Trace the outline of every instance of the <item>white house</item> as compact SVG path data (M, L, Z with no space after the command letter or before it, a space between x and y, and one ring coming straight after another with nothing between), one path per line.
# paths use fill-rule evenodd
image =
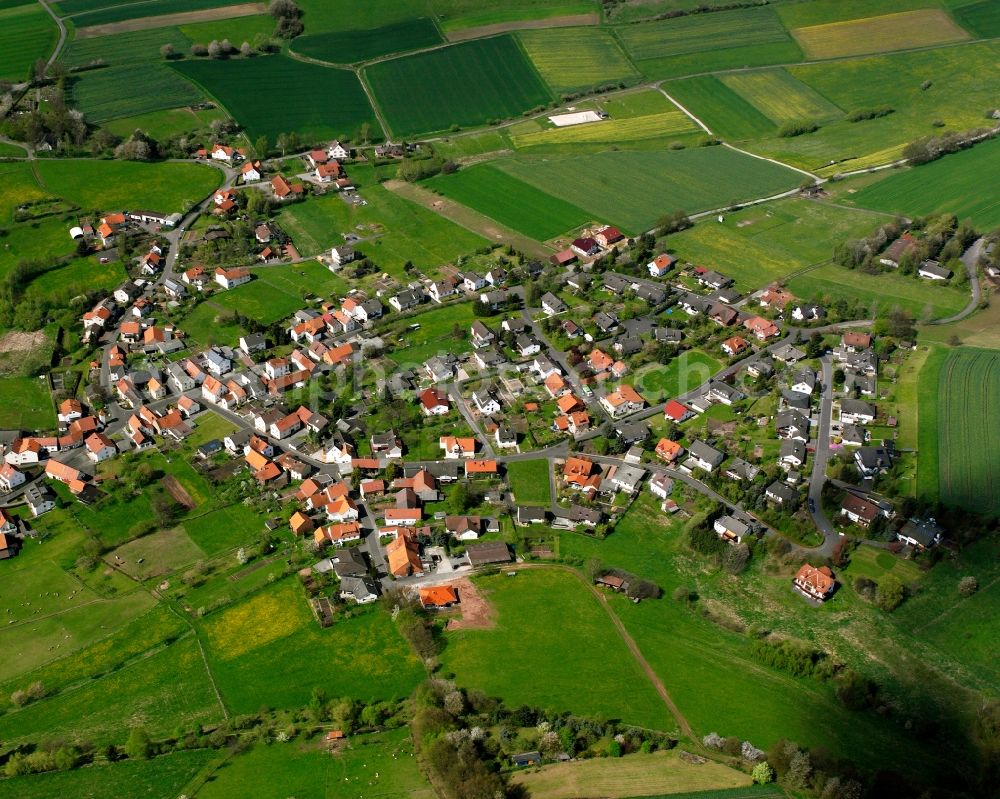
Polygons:
M99 433L94 433L86 439L85 443L88 457L92 462L97 463L113 458L117 453L117 449L113 441Z
M216 282L225 289L230 289L248 282L251 280L251 275L248 269L244 267L239 267L228 269L220 267L216 269L214 274Z

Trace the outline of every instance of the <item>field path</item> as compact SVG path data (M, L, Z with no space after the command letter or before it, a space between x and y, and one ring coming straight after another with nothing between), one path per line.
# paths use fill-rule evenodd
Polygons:
M600 24L600 16L598 12L559 16L532 20L521 20L490 24L451 31L444 34L449 43L465 41L472 39L481 38L519 30L544 29L564 27L594 26Z
M67 37L67 30L64 22L52 9L46 0L39 0L40 5L43 7L56 23L59 31L59 38L55 47L47 62L47 67L51 67L61 52Z
M385 188L402 197L423 206L462 227L487 239L493 243L506 243L532 257L548 258L554 250L497 222L490 218L448 199L442 197L416 184L396 179L383 182Z

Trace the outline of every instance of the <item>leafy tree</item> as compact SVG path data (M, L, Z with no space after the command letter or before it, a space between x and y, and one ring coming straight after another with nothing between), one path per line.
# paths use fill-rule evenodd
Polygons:
M885 611L890 612L894 610L902 603L905 594L903 584L898 578L891 574L887 574L882 577L877 586L875 594L875 600L877 605Z
M125 752L130 759L149 759L153 753L153 748L151 740L145 729L141 727L134 727L131 730L125 746Z
M775 770L765 761L756 765L751 773L751 778L755 784L769 784L775 781Z
M160 54L165 60L169 60L175 57L175 49L173 44L169 43L166 43L160 47Z

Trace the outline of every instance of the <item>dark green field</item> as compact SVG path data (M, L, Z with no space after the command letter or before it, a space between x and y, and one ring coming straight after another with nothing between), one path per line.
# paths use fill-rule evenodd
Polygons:
M715 76L704 75L666 83L662 88L694 114L717 135L726 139L748 139L769 135L775 131L775 124L748 102Z
M482 213L536 240L544 241L592 221L587 213L571 203L552 196L523 182L488 164L482 164L431 180L427 185L445 196Z
M164 64L156 63L141 64L143 78L142 82L134 81L136 65L121 65L86 72L73 78L70 84L70 94L73 106L83 112L88 121L100 123L114 119L196 104L205 99L197 87Z
M1000 196L994 191L984 191L983 186L996 186L1000 180L1000 139L984 142L968 150L953 154L924 165L894 174L859 191L853 198L857 205L882 211L903 213L913 216L946 213L954 213L961 220L969 219L980 230L991 230L1000 224Z
M367 68L365 75L394 135L403 136L444 130L453 125L474 126L514 116L547 103L550 98L549 92L514 39L507 35L472 41L426 53L380 62Z
M222 103L247 131L251 139L266 134L273 143L279 134L296 132L308 140L331 138L356 138L361 124L368 122L377 135L378 124L357 76L351 71L318 66L278 55L267 57L221 61L184 61L171 65L181 74L192 79Z
M982 1L955 9L952 13L956 20L965 28L977 36L986 38L1000 35L1000 5L994 0L982 0Z
M441 44L443 40L432 20L424 17L368 30L336 31L306 35L293 40L293 50L297 53L323 61L346 64L362 62L381 56L426 48Z
M18 82L26 78L29 69L37 58L49 57L58 38L58 32L54 22L45 10L39 5L32 2L10 6L0 4L0 79Z
M130 4L120 4L108 2L95 2L91 0L66 0L59 5L67 13L75 14L72 21L77 28L97 25L102 25L146 17L207 9L239 4L242 0L151 0Z

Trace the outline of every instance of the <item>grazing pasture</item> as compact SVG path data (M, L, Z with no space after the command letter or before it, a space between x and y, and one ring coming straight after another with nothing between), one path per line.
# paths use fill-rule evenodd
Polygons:
M259 745L227 761L198 792L199 799L226 799L233 796L253 796L259 799L284 799L289 796L312 797L318 786L339 786L323 796L353 796L362 792L383 799L433 799L434 793L421 771L414 756L408 728L403 727L381 733L352 736L348 744L332 756L325 749L295 741L285 744Z
M41 4L30 2L9 7L0 6L0 79L18 82L25 80L30 69L38 58L47 58L51 53L58 39L58 31L54 22Z
M448 633L448 644L441 657L446 669L455 673L456 682L463 687L476 688L504 699L511 707L523 704L608 718L664 731L674 730L676 723L620 637L599 602L577 576L556 570L521 570L514 579L503 576L481 579L477 585L496 612L496 627L488 630L465 630ZM608 665L613 663L616 679L606 680ZM578 690L582 683L590 687L586 692Z
M433 21L425 17L414 19L366 30L334 31L304 35L293 40L292 47L293 51L305 56L332 63L351 64L370 60L377 57L431 47L444 41Z
M69 96L73 106L83 112L88 121L100 123L123 117L145 114L161 110L182 107L202 102L204 98L199 89L165 64L152 62L141 65L144 79L141 85L134 80L136 64L114 66L90 71L72 77L70 84Z
M968 33L961 28L942 9L922 9L792 29L793 34L808 57L816 59L841 57L921 47L969 39Z
M308 608L305 594L296 581L287 579L267 587L239 603L207 617L201 622L211 668L228 707L235 713L254 712L263 705L288 708L307 705L314 687L322 687L330 696L349 696L364 700L407 697L426 673L387 613L375 608L360 617L344 620L325 630L320 628ZM281 678L260 681L259 675L273 670L274 663L281 663Z
M592 154L581 160L577 155L540 158L521 156L496 162L498 167L525 182L576 205L598 219L605 219L633 235L649 229L663 213L680 209L691 212L728 205L752 198L779 193L798 184L800 176L788 169L720 147L705 147L679 151L611 151Z
M587 213L569 202L552 196L510 175L491 164L480 164L446 176L440 176L425 184L430 188L499 222L539 241L544 241L581 226L591 221Z
M783 26L774 10L769 7L758 7L675 18L616 28L619 38L641 72L648 78L661 78L720 69L763 65L801 60L802 54Z
M360 127L367 122L378 136L378 124L361 84L354 72L297 61L282 55L223 61L182 61L171 64L171 68L195 82L224 105L246 130L251 140L265 134L273 143L281 133L296 132L308 141L336 138L357 138Z
M1000 225L1000 197L994 192L982 191L983 185L996 185L1000 179L1000 140L991 140L927 164L897 172L878 182L865 187L851 198L857 205L883 211L918 216L943 213L952 213L962 220L969 219L979 230L991 230ZM928 191L927 186L934 186L933 191Z
M813 89L795 78L784 69L729 74L722 77L722 81L777 125L796 120L826 121L842 116L842 111Z
M724 138L737 140L757 138L773 133L776 128L771 120L718 77L710 75L704 75L664 83L664 89L690 112L696 116L715 134Z
M534 132L511 136L511 143L519 149L535 146L553 144L610 143L655 139L694 132L699 130L687 115L676 110L654 115L621 119L612 118L598 122L559 128L552 128Z
M508 464L507 473L509 484L516 501L520 504L527 505L535 505L547 507L552 502L549 477L550 466L548 460L543 459L535 460L513 461Z
M574 90L636 79L638 74L609 30L595 28L553 28L519 32L519 37L529 57L542 77L553 91L557 92Z
M749 775L715 762L695 764L681 758L677 751L660 751L650 754L631 754L619 759L598 758L569 763L558 763L514 774L513 783L526 789L529 795L538 799L579 799L583 797L606 797L613 799L661 794L750 787Z
M145 799L151 796L178 796L188 782L217 755L210 750L178 751L149 760L126 760L112 764L91 766L70 771L45 773L8 779L3 782L5 799L45 799L56 796L73 797L77 799Z
M953 9L952 14L963 27L977 36L986 38L1000 36L1000 5L990 0L983 0Z
M506 35L457 44L429 52L378 62L366 68L364 74L394 135L404 136L443 130L453 126L473 126L513 116L545 104L551 95L513 37Z
M1000 419L990 411L1000 400L1000 353L974 349L960 349L949 354L941 369L939 380L938 423L940 498L943 503L992 515L1000 514L1000 454L994 446L982 446L983 442L997 441L1000 436Z

